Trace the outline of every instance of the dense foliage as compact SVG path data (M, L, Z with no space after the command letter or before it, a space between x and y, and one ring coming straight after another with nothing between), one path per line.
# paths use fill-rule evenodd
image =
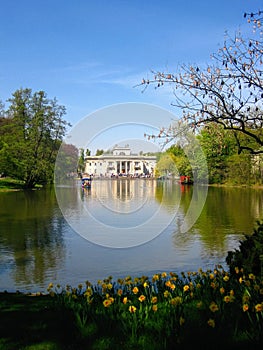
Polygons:
M230 251L226 257L226 261L229 266L231 273L235 273L236 269L242 270L246 273L250 272L259 275L263 276L263 222L257 222L257 226L254 230L253 235L244 235L244 240L240 241L240 247L234 251Z
M52 182L55 162L57 153L61 144L62 139L65 134L66 128L69 124L62 118L65 113L65 107L58 104L56 99L50 100L43 91L34 92L30 89L19 89L13 93L12 98L8 99L9 105L7 111L2 110L0 121L0 173L24 181L25 187L31 188L38 184L44 184Z
M246 150L239 154L234 136L231 131L225 130L222 126L210 123L203 127L195 138L201 147L196 147L196 150L193 157L188 149L193 149L194 142L185 143L181 146L181 139L178 134L176 143L168 148L166 152L157 163L157 169L160 173L165 174L170 171L175 175L195 175L197 181L201 182L204 179L205 171L204 163L206 163L209 181L209 183L239 185L249 185L256 184L261 185L263 180L263 156L259 154L257 155L252 155ZM202 162L202 153L205 158Z

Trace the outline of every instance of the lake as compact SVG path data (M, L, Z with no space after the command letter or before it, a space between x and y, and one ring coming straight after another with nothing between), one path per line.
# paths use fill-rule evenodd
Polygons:
M218 264L225 266L225 258L228 251L237 248L244 233L251 234L258 219L263 219L263 189L210 187L195 185L182 186L174 181L160 181L149 179L130 179L98 180L94 179L91 189L83 190L80 185L80 181L75 180L64 184L39 190L6 192L0 193L0 290L30 292L45 291L50 282L75 286L88 280L93 283L110 275L115 279L129 275L133 277L144 275L151 276L157 272L177 272L196 271L200 268L207 270Z

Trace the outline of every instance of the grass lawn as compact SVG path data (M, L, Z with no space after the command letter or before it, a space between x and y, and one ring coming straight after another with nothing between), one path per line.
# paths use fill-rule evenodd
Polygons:
M0 178L0 192L2 192L12 190L17 190L24 189L24 185L23 181L13 179L6 177L2 177L4 178Z
M74 349L74 330L72 327L73 323L70 314L64 310L59 311L53 307L53 299L48 295L36 297L18 293L0 293L0 350L45 350Z

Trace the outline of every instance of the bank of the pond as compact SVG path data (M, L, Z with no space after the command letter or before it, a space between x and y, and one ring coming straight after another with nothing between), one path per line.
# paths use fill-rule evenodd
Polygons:
M149 278L145 276L133 279L129 276L115 281L111 276L94 284L88 283L75 287L50 284L47 289L48 294L0 293L0 350L18 349L25 350L46 349L50 350L89 349L142 349L140 350L190 349L194 346L204 349L243 349L247 348L260 349L263 344L263 279L252 274L245 275L243 271L237 269L233 275L218 266L213 270L182 273L158 273Z
M1 192L16 191L28 189L25 187L24 181L19 180L7 177L0 177L0 194ZM36 185L34 189L38 189L43 187L40 185Z

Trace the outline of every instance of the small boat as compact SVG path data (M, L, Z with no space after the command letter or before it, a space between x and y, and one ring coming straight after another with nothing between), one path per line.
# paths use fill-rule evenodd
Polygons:
M180 184L185 185L191 185L193 184L193 180L189 177L191 176L180 176L180 181L179 179Z
M92 178L90 177L85 177L81 179L82 184L81 182L82 189L83 188L91 188L91 184Z

